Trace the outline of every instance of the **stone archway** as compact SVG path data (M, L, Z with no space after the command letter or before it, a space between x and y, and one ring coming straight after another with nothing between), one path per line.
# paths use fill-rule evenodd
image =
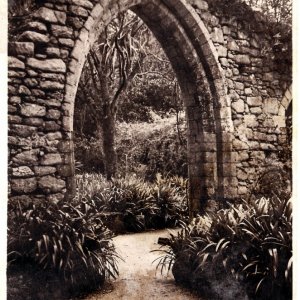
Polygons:
M62 82L53 85L51 81L42 79L40 85L61 99L61 109L51 113L61 113L61 125L55 133L47 133L47 129L39 132L34 131L27 134L33 139L47 141L51 139L57 142L55 146L45 151L37 150L14 157L13 162L16 166L13 170L11 184L13 195L41 199L44 193L48 200L58 197L72 196L75 189L74 182L74 152L72 138L74 102L81 71L87 54L91 46L99 34L115 15L124 10L131 9L142 18L160 42L170 61L178 78L183 93L188 123L188 150L191 211L195 212L199 210L200 201L210 198L234 197L236 195L225 192L224 188L225 176L228 183L233 175L231 171L230 141L232 128L230 108L220 66L217 60L217 54L208 32L200 18L186 2L181 0L171 1L138 1L134 0L122 1L102 1L94 5L90 2L72 1L80 6L69 7L72 16L72 10L76 10L76 14L88 15L84 23L72 32L64 26L66 19L66 14L44 6L39 9L35 14L36 19L47 23L51 27L53 36L64 36L58 41L62 46L66 45L73 49L67 59L49 58L42 55L35 57L29 57L26 62L26 66L33 75L36 69L37 76L42 76L46 72L56 73ZM51 112L41 105L21 103L22 109L21 114L29 116L43 116ZM13 178L27 171L32 173L32 178ZM67 38L73 34L77 36L73 45L72 40ZM48 46L48 56L54 56ZM28 33L24 32L23 39L28 37ZM66 79L64 83L63 75L66 71ZM22 125L15 125L16 130ZM226 168L228 175L223 174ZM33 46L40 45L38 41ZM17 63L16 59L11 64Z
M286 139L281 108L284 91L291 81L291 68L288 57L280 61L272 51L273 37L262 30L266 24L259 16L251 13L253 24L247 24L231 11L220 13L212 1L192 0L58 0L47 0L42 2L23 27L9 46L9 82L8 86L9 104L9 180L12 200L33 201L50 201L72 196L74 189L74 153L72 137L74 101L82 67L89 49L101 31L119 12L130 9L141 17L160 42L174 69L183 93L188 126L188 148L191 212L199 211L200 202L210 198L216 199L233 198L247 194L247 186L253 182L258 166L264 163L265 151L272 151L276 154Z
M91 46L101 31L110 21L113 16L113 12L117 13L130 8L145 22L161 44L175 71L182 91L187 114L188 128L188 147L190 190L190 199L193 204L193 211L199 211L199 202L209 198L220 199L236 195L224 195L224 167L228 174L231 169L230 152L230 131L232 127L228 102L226 98L226 91L220 67L217 61L215 48L210 40L208 32L200 19L187 4L178 0L176 6L173 0L172 5L158 1L138 1L124 1L121 8L117 4L110 3L110 7L103 7L99 5L94 8L91 14L93 18L88 19L80 33L71 54L72 59L69 65L74 72L68 73L65 100L67 107L66 129L71 134L73 126L73 116L75 96L80 75L87 54ZM234 174L229 174L227 183ZM226 160L226 165L224 166L224 155ZM106 11L110 11L109 18Z

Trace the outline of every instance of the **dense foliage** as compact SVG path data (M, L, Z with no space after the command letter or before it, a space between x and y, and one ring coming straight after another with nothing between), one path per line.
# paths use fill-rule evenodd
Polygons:
M154 180L157 172L166 175L177 175L187 178L187 147L185 135L185 123L181 117L177 124L175 114L171 115L167 118L159 118L156 114L151 113L152 118L154 119L153 123L142 122L138 123L119 123L117 127L116 138L116 143L118 162L118 175L124 176L133 173L142 178L149 180ZM81 166L78 170L79 173L92 172L104 173L104 162L105 158L101 144L101 134L97 137L76 137L76 151L75 156Z
M274 197L269 199L263 198L258 200L230 206L230 208L208 213L195 219L190 226L185 226L179 233L171 235L166 255L160 258L159 265L163 268L171 269L177 281L190 287L202 295L206 294L211 299L245 299L249 297L253 299L291 299L292 291L292 206L290 200Z
M105 279L111 277L115 278L118 274L116 261L118 257L111 241L112 234L103 223L95 206L83 201L79 204L71 203L59 203L55 204L47 203L33 204L26 206L19 204L15 206L10 205L9 210L8 245L8 270L25 267L33 272L33 279L36 273L42 275L49 274L53 280L57 290L61 290L62 295L67 296L73 293L97 288L103 283ZM36 285L49 283L49 278L44 278L45 282L37 282ZM33 288L32 293L37 292Z
M153 183L148 182L134 176L106 181L101 175L93 174L85 174L82 176L78 176L77 181L78 191L74 201L79 202L91 203L97 207L100 213L102 212L103 219L112 230L118 232L134 231L135 232L153 228L175 227L182 220L187 221L188 214L186 188L187 190L187 181L180 177L173 177L163 178L158 174ZM116 216L113 220L109 219L111 214Z

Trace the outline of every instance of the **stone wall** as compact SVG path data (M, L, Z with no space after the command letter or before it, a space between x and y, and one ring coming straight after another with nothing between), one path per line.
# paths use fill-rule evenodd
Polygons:
M8 75L9 147L9 178L12 200L33 201L54 201L72 195L74 191L74 152L72 140L74 101L82 67L86 56L94 40L111 18L119 12L131 8L145 21L161 43L174 68L183 91L188 121L190 196L195 212L199 207L199 198L233 198L246 194L248 185L253 182L259 166L263 166L267 156L277 155L286 139L284 113L288 103L291 80L291 66L289 61L282 69L282 62L278 62L271 51L274 37L266 35L263 28L254 30L233 16L223 15L207 2L196 0L190 0L192 7L183 0L146 1L140 0L116 1L98 0L46 0L20 27L9 45Z
M231 104L231 110L234 129L233 152L236 161L237 173L236 179L238 183L238 196L245 196L259 172L269 164L268 157L276 160L286 141L286 135L285 112L291 99L291 76L292 72L291 53L288 45L281 45L280 50L276 46L276 31L271 32L269 24L265 23L264 17L259 13L254 13L245 6L241 5L245 15L241 17L231 9L220 11L212 0L207 1L191 0L191 3L207 27L217 51L216 55L225 75Z

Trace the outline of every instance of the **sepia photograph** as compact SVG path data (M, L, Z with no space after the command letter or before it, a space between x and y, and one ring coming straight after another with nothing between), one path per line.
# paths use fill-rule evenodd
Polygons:
M296 300L296 289L293 271L293 211L295 207L294 144L293 96L294 46L292 16L292 0L8 0L6 4L7 34L4 77L7 103L3 110L7 119L4 123L7 172L5 179L6 219L2 220L5 236L5 292L7 300L161 300Z

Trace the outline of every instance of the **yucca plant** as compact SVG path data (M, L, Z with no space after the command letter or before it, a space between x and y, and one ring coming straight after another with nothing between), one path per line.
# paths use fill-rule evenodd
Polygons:
M112 234L103 224L98 214L97 209L88 203L82 203L75 206L70 203L65 203L59 202L58 204L42 203L37 205L33 204L28 207L23 207L20 204L11 211L8 230L8 265L21 264L28 263L34 267L55 273L65 284L70 290L75 292L82 289L89 288L97 288L103 283L105 279L111 277L115 278L118 274L117 261L118 257L111 240Z

